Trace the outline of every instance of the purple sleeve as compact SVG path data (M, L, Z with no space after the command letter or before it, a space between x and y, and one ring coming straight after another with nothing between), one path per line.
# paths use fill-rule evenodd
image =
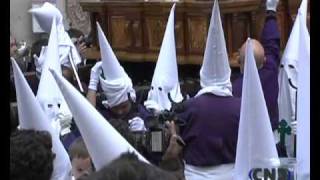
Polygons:
M177 114L177 116L179 119L184 125L182 126L180 126L180 134L181 136L187 127L188 122L190 122L191 121L193 112L193 108L192 103L195 98L192 98L188 100L185 103L185 107L183 112ZM183 139L183 136L182 137Z
M153 117L153 114L146 109L143 105L139 104L138 107L138 116L145 121L147 121Z
M263 30L262 31L261 38L261 42L264 48L265 54L267 60L266 65L268 66L272 66L276 68L278 68L278 67L280 60L280 33L278 27L275 13L271 13L269 12L266 18Z
M279 89L278 84L278 72L280 61L280 35L276 19L276 13L268 11L261 37L261 42L265 50L266 62L263 68L259 69L259 74L261 83L263 90L266 103L268 109L269 115L273 130L277 128L278 124L278 103L277 101Z

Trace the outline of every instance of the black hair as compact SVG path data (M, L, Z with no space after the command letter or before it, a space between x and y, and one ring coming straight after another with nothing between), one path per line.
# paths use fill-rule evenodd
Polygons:
M53 162L55 155L52 151L52 144L51 135L46 131L24 130L17 130L11 134L10 139L10 179L15 180L50 180L53 170Z
M34 60L35 62L33 55L36 54L37 56L38 57L39 57L42 49L42 46L47 46L48 44L48 38L42 38L40 39L33 43L33 44L31 48L31 65L30 69L33 70L35 70L36 66L35 68Z
M11 127L10 131L10 135L15 131L16 131L19 124L18 115L17 107L16 103L10 103L10 127Z
M67 32L70 38L79 38L79 37L84 35L84 33L83 32L79 30L74 28L70 28Z
M127 179L134 180L175 180L177 179L174 175L167 171L161 169L155 166L148 164L144 162L140 161L136 155L132 153L123 153L121 156L113 161L108 165L104 167L100 170L96 172L85 178L80 178L83 180L129 180Z

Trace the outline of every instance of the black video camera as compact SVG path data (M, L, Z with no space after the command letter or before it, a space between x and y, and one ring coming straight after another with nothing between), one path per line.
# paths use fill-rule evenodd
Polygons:
M172 105L171 110L163 110L160 114L154 115L149 119L145 121L145 125L148 131L137 132L133 132L134 140L133 146L137 149L144 150L150 154L154 154L163 155L168 147L169 146L170 138L169 130L165 123L168 121L174 121L176 125L180 126L184 126L184 121L181 121L176 114L184 111L184 104L185 98L179 103L174 102L168 92L168 97ZM128 99L132 104L132 109L137 110L138 104L133 101L129 93L128 94ZM184 142L177 142L182 146L184 146Z
M92 44L93 40L90 36L84 36L81 40L80 42L79 40L79 44L85 43L86 47L89 48L90 48L91 44Z
M176 114L180 113L184 111L184 102L186 98L184 96L184 99L179 103L174 102L171 97L169 92L168 97L172 105L172 106L169 112L169 110L165 110L154 116L146 122L146 126L149 130L146 135L146 145L149 152L162 154L165 152L169 145L170 139L169 131L165 123L168 121L174 121L176 125L180 126L184 126L185 125L184 121L180 120ZM178 140L178 143L182 146L184 146L184 143Z

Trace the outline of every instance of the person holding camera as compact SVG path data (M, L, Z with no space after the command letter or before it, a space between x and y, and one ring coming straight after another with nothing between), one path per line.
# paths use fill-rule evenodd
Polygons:
M99 24L97 24L99 44L100 44L101 58L103 58L92 67L88 89L87 98L88 100L102 115L120 134L143 154L141 151L145 151L145 147L141 142L144 135L147 130L145 126L145 120L151 118L152 114L145 109L142 105L136 103L135 100L136 95L132 85L132 81L118 61L111 48ZM99 98L97 95L98 85L99 83L102 90L101 95L103 97L100 104Z
M99 24L97 24L98 33L101 55L102 60L98 62L92 67L88 89L87 98L92 105L96 107L97 103L97 96L98 84L100 84L102 90L102 94L105 98L102 102L104 109L99 109L97 108L100 112L107 120L114 119L120 119L128 123L129 129L132 131L145 131L146 129L143 121L152 115L141 105L135 103L136 94L133 88L132 81L123 68L120 64L111 48Z

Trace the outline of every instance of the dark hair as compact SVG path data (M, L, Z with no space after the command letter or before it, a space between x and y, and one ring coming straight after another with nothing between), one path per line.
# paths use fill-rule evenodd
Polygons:
M16 131L19 124L18 116L17 105L16 103L10 103L10 124L11 128L10 131L10 135L15 131Z
M46 131L24 130L16 130L10 137L10 179L15 180L50 180L53 170L53 161L56 155L51 151L52 145L51 135Z
M148 164L144 162L140 161L136 155L132 153L124 153L118 158L113 161L108 165L104 167L100 170L96 172L85 178L80 178L83 180L129 180L127 179L134 180L170 180L176 180L177 178L172 174L155 166Z
M38 40L32 44L31 51L31 70L35 70L36 68L34 62L35 61L33 55L36 54L39 58L42 48L42 46L47 46L48 44L48 38L42 38Z
M43 38L41 39L40 39L33 43L32 48L31 46L31 50L32 60L33 58L33 54L35 54L39 57L42 47L43 46L47 46L48 44L48 40L47 38Z
M79 37L84 35L84 33L83 32L79 30L74 28L70 28L67 32L70 38L79 38Z
M85 144L82 138L83 137L78 137L77 139L73 141L68 150L70 159L71 161L74 158L85 158L90 157L90 156L87 149Z

